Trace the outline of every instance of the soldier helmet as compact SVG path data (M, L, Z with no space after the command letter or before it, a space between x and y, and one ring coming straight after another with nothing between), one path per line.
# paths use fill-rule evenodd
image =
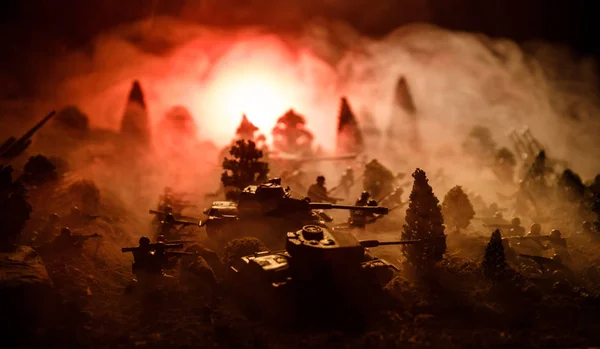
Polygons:
M349 165L346 169L347 174L348 173L352 173L353 172L353 168L350 166Z
M591 223L587 221L584 221L582 224L582 228L584 231L588 231L592 230L592 226L593 227Z
M521 218L515 217L511 220L511 225L515 226L519 226L521 222L520 219Z
M165 236L163 235L159 235L157 238L157 242L165 242L166 240Z
M144 236L139 239L139 245L141 246L150 245L150 240L149 238Z
M59 221L60 220L60 216L56 213L52 213L49 217L48 221L54 223Z
M538 223L533 223L530 227L530 233L535 234L540 234L541 230L541 225Z
M363 191L361 194L360 198L362 199L360 200L365 200L370 197L370 193L367 191Z
M321 175L316 178L317 183L324 183L325 181L325 177Z
M171 205L165 205L164 207L164 211L168 213L170 213L174 210L173 209Z
M62 235L70 236L72 233L72 231L67 227L63 227L60 232L61 236Z
M561 236L561 232L559 230L555 229L553 229L550 234L552 238L553 237L556 238L560 238Z
M72 214L77 214L77 215L81 214L81 209L77 206L72 206L71 211Z
M367 205L370 206L376 206L378 205L376 200L372 199L368 201Z
M503 216L502 212L498 211L496 213L495 211L494 218L502 219L503 217Z

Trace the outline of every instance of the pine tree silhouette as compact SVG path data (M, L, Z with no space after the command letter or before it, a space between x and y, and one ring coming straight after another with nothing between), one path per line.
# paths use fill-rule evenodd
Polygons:
M362 134L358 126L357 120L348 102L347 98L343 97L341 100L338 118L338 127L336 144L336 148L339 153L348 153L359 152L364 149L364 142Z
M482 264L484 275L488 278L495 281L501 278L507 270L508 266L505 259L505 255L501 234L499 229L496 229L492 234L489 242L486 248L484 258Z
M239 140L230 148L229 153L233 158L225 158L222 165L224 170L220 179L225 187L235 187L241 191L249 185L266 182L269 171L268 163L260 160L263 158L263 152L259 149L257 149L256 145L253 141Z
M471 219L475 216L475 212L471 203L466 193L463 191L461 186L454 186L445 196L442 205L442 212L446 226L450 227L456 230L457 233L460 233L460 229L463 229L469 226Z
M32 208L28 201L27 191L23 184L18 180L13 182L12 177L13 168L9 166L5 167L0 164L0 249L4 250L11 247L16 241L30 216Z
M446 240L444 232L444 222L439 201L434 194L424 171L419 168L412 174L414 182L410 198L409 206L406 212L406 223L403 227L402 240L424 240L424 243L404 246L403 253L409 263L416 267L428 266L441 260L446 250Z

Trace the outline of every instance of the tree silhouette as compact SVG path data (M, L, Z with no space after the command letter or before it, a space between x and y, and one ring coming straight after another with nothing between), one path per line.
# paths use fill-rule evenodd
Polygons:
M446 250L446 240L444 232L444 222L439 201L434 194L424 171L419 168L412 175L414 179L409 205L406 214L406 223L403 227L402 240L423 240L423 243L404 246L403 253L409 263L416 267L421 267L428 266L441 260Z
M339 154L361 152L364 148L364 142L362 134L358 125L357 119L352 110L347 99L344 96L341 100L338 116L338 127L336 143L336 149Z
M225 187L235 187L240 191L249 185L266 182L269 171L268 163L260 160L264 157L262 150L258 149L253 141L249 140L237 140L230 149L229 153L233 158L225 158L222 165L224 170L220 179Z
M297 113L293 110L290 110L279 118L275 126L272 131L274 148L280 151L293 154L308 155L312 152L312 144L314 137L311 132L304 128L306 122L303 116Z
M461 186L454 186L445 196L442 205L442 212L446 225L455 229L458 234L461 229L468 227L472 218L475 216L475 211L466 193L463 191Z
M12 177L13 168L9 166L5 167L0 164L0 249L4 250L11 247L16 242L18 237L30 216L32 208L28 201L27 191L23 184L18 180L13 182Z
M484 258L482 264L484 275L491 280L495 281L501 278L507 270L508 266L505 259L505 255L501 234L499 229L496 229L492 234L489 242L486 248Z

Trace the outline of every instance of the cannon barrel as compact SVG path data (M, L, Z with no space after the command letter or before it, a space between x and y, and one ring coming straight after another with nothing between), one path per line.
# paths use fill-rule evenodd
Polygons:
M309 203L309 207L312 209L340 209L349 210L364 211L379 214L388 214L389 210L387 207L377 206L361 206L345 205L341 205L326 203Z
M516 226L512 224L511 224L483 224L484 227L504 228L512 228Z
M18 139L12 137L7 141L0 147L0 155L5 158L11 158L15 157L23 152L31 143L30 138L48 121L57 113L52 111L34 126L26 132L23 136Z
M382 242L378 240L362 240L358 242L364 247L367 248L380 246L389 245L400 245L413 244L422 242L422 240L412 240L390 241L384 241Z

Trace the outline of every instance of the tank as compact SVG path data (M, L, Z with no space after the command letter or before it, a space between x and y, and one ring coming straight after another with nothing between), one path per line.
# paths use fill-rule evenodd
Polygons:
M379 295L387 283L392 279L397 268L386 260L377 258L369 253L369 248L385 245L401 245L421 243L421 240L390 241L382 242L375 240L359 240L349 232L330 229L314 225L308 225L297 231L287 233L285 250L260 252L242 257L230 266L233 281L242 294L243 304L254 304L262 315L271 310L277 317L283 312L285 317L289 319L289 315L297 311L314 319L314 312L326 314L340 314L350 309L359 309L372 308L378 299L385 299Z
M252 185L247 187L241 192L238 202L226 201L219 201L213 202L212 207L204 212L208 216L207 220L201 222L201 226L206 226L207 234L210 238L217 240L225 240L242 236L250 231L254 232L259 231L263 234L284 238L287 231L295 231L306 225L314 225L324 227L333 220L323 211L333 209L366 211L376 214L384 215L388 213L388 207L370 206L361 206L341 205L325 203L312 203L307 199L292 198L288 189L281 186L281 180L277 178L260 185Z
M236 264L230 267L237 274L251 275L255 280L268 280L272 287L280 287L291 282L322 285L329 284L331 280L348 281L354 284L360 283L359 279L372 284L373 280L381 287L391 280L397 268L389 262L372 256L369 252L369 248L387 245L403 245L420 243L420 240L389 241L383 242L376 240L359 240L351 233L347 231L340 231L315 225L307 225L297 231L287 233L285 250L259 252L249 256L245 256Z

